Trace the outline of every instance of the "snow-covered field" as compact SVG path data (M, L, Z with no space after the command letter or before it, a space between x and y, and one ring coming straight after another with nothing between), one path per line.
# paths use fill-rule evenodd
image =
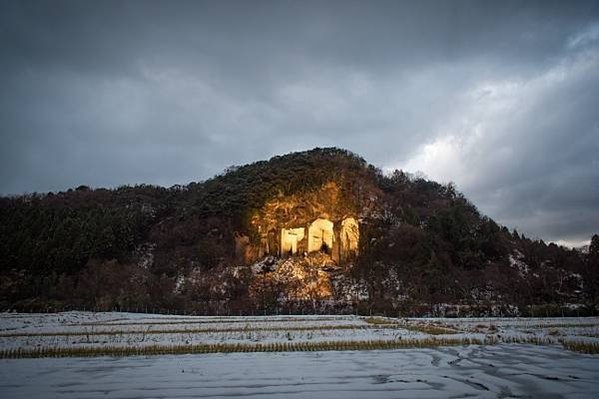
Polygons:
M311 352L295 353L244 353L145 357L36 359L0 360L0 390L2 398L183 398L222 397L317 398L437 398L464 397L489 398L596 398L599 392L599 357L565 351L557 347L500 344L502 345L379 351Z
M466 338L511 342L515 340L522 342L536 338L553 344L562 340L599 341L599 318L546 318L404 319L350 316L316 316L214 317L163 315L109 312L103 313L81 312L65 312L52 314L28 314L6 313L0 314L0 350L10 348L71 347L181 345L232 343L236 344L289 342L372 341L410 339L451 338L457 339ZM431 328L442 328L433 332Z
M15 348L57 347L120 346L185 345L229 343L320 342L324 341L371 340L393 340L402 337L425 338L427 334L403 329L398 326L388 325L379 326L368 323L364 318L352 316L269 316L260 318L254 317L197 317L167 316L125 313L96 313L69 312L47 315L9 314L0 319L0 349Z
M587 355L569 351L561 347L564 341L599 343L599 318L559 318L399 319L372 317L342 316L202 317L123 313L66 312L54 314L0 314L0 353L5 357L18 348L30 352L40 348L150 348L157 345L185 348L197 345L237 344L241 345L305 343L312 346L309 352L280 352L280 347L273 352L251 353L224 353L80 358L0 359L0 397L13 398L61 397L66 398L108 397L112 398L265 396L294 398L313 397L375 398L384 397L556 397L599 397L599 355ZM320 351L318 344L329 342L413 342L444 339L474 339L494 345L467 345L379 350ZM534 342L542 345L526 345L513 342Z

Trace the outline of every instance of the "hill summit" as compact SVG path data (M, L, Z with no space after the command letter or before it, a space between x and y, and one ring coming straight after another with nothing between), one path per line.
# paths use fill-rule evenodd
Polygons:
M111 190L83 186L64 192L0 198L0 307L36 310L72 308L177 311L204 313L231 313L319 311L336 312L389 312L409 314L429 314L433 312L455 312L517 314L532 313L541 306L562 312L564 307L593 313L598 296L598 255L591 251L585 253L528 239L482 215L452 184L443 185L399 171L386 175L357 155L338 148L316 148L225 170L223 174L202 182L167 188L146 185L126 186Z

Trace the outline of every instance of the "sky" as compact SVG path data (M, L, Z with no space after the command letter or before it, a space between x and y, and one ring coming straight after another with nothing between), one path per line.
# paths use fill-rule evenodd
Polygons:
M531 237L577 246L599 231L599 2L595 1L209 1L0 1L0 195L63 190L83 184L98 188L143 183L168 186L204 180L231 167L295 151L331 146L349 149L385 171L401 169L442 182L453 182L486 215Z

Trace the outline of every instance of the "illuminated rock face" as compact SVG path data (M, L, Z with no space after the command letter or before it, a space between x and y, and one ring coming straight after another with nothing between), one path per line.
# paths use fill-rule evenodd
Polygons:
M250 298L257 304L263 304L266 298L275 298L279 301L325 300L333 298L336 287L335 282L342 269L347 270L354 264L359 252L360 230L358 215L367 215L370 208L359 204L367 203L358 198L355 192L344 192L336 182L332 181L312 189L288 195L281 193L274 196L259 209L254 210L249 220L249 230L246 237L240 235L236 240L238 259L245 258L244 265L255 263L250 269L253 275L249 289Z
M363 209L356 206L355 197L349 197L344 193L336 182L327 182L317 189L288 195L279 194L264 204L250 219L252 241L249 245L254 249L246 252L246 264L255 262L266 256L285 257L298 254L321 252L327 254L337 266L352 261L358 253L359 227L356 217Z
M298 253L298 243L304 239L305 232L305 228L293 228L289 229L282 229L281 232L280 255L282 256L288 254L293 255Z
M343 263L353 259L358 255L359 235L359 226L356 220L352 217L346 218L336 224L329 220L324 215L317 219L308 225L306 229L302 227L298 228L285 228L281 229L280 240L280 256L294 255L298 253L305 252L311 253L316 252L322 252L331 256L336 263ZM304 235L307 229L307 236Z
M249 237L241 234L235 234L235 248L237 261L247 264L269 255L284 257L305 253L322 252L331 256L332 260L338 264L349 262L357 257L359 248L359 225L355 218L347 217L335 223L324 216L305 224L306 227L284 227L277 230L271 228L268 232L261 235L259 246L251 245Z
M256 274L249 288L250 298L257 304L263 303L265 297L275 297L282 301L289 300L297 301L333 299L333 287L328 273L322 270L322 263L331 260L327 255L321 254L310 257L297 257L277 260L271 271Z
M342 262L356 257L358 253L359 235L359 227L357 221L352 217L348 217L342 221L341 225L340 238L340 259Z
M308 231L308 252L322 251L328 253L332 252L333 246L334 231L333 229L334 223L324 218L319 218L310 224Z

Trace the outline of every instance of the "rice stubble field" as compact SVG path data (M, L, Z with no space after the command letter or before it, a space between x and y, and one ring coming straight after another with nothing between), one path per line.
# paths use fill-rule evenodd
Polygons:
M514 397L595 398L599 393L599 318L533 318L407 319L349 316L204 317L122 313L65 312L52 314L28 314L4 313L0 315L0 393L6 398L83 398L102 397L106 398L265 397L287 398L318 397L342 398L477 397L501 398Z

